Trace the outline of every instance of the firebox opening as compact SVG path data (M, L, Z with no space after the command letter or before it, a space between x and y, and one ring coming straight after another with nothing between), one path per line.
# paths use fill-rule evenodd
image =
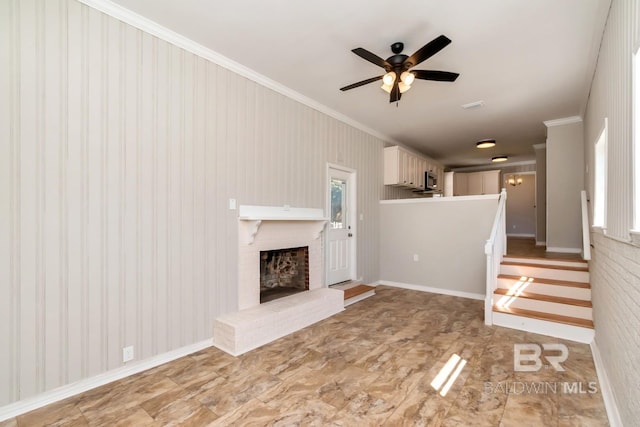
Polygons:
M309 255L308 246L303 247L279 249L260 252L260 303L266 302L308 290L309 288Z

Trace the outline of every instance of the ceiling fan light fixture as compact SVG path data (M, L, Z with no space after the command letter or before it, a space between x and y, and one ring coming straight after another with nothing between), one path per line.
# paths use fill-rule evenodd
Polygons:
M383 84L381 87L385 92L390 93L393 87L392 85Z
M410 85L405 83L401 81L398 85L400 93L404 93L410 89L411 87Z
M415 75L413 73L406 71L404 71L401 75L401 81L405 84L409 86L413 83L415 79Z
M392 71L390 71L383 76L383 81L384 85L388 85L389 86L393 85L396 79L396 73Z
M476 148L482 149L483 148L490 148L495 146L497 144L496 143L495 139L485 139L478 141L476 144Z
M508 157L505 155L502 155L498 156L492 157L491 161L496 163L499 162L504 162L508 160Z

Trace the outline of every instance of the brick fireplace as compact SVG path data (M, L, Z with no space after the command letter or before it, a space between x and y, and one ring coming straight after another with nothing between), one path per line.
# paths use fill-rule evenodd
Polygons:
M322 234L327 220L322 209L280 207L240 206L238 226L239 235L238 278L238 312L225 314L214 321L214 346L237 356L344 310L343 292L326 287L323 282L324 259ZM269 299L278 293L277 299Z

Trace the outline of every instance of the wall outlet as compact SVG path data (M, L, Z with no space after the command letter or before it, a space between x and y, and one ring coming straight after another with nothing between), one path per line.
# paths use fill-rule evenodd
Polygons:
M127 362L134 359L134 346L123 347L123 362Z
M418 262L419 260L419 256L418 254L414 254L413 257L413 261Z
M229 209L232 210L236 210L237 205L236 200L237 199L229 199Z

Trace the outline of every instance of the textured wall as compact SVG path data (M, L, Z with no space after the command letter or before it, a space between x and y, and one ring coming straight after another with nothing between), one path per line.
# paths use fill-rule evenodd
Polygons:
M228 210L228 198L236 198L239 204L325 208L327 161L357 169L358 212L364 215L358 226L358 274L366 281L378 279L378 203L382 194L382 141L168 43L72 0L8 0L0 2L0 317L0 406L121 366L121 347L133 344L139 360L212 337L213 318L237 307L237 211Z
M603 126L604 118L608 118L607 223L607 236L592 232L594 247L591 263L594 312L596 332L596 342L600 350L624 425L636 425L640 417L640 408L637 404L640 400L640 372L636 367L640 365L640 275L640 248L628 243L632 217L632 134L633 130L631 118L632 104L632 56L640 41L640 4L634 0L613 0L603 40L585 117L585 153L589 170L593 172L593 158L594 144ZM587 173L585 185L591 195L593 188L593 176Z

